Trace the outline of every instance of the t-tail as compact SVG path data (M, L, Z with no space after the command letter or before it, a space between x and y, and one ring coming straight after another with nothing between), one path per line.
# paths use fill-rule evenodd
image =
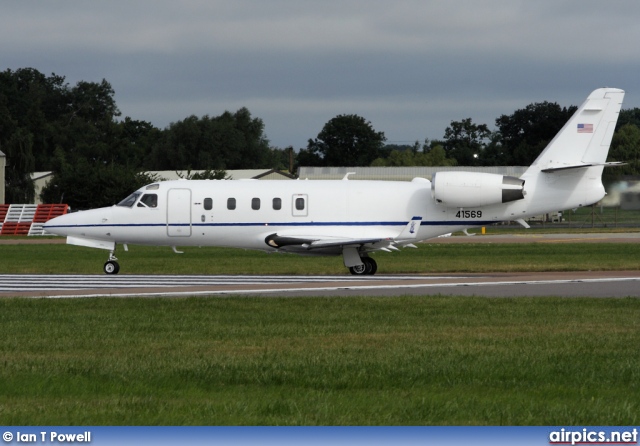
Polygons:
M602 182L602 172L605 166L619 165L623 163L607 163L606 161L625 91L612 88L603 88L593 91L522 176L518 178L491 173L471 172L437 172L431 180L432 196L436 204L457 210L454 216L464 221L463 227L468 222L490 223L496 221L513 220L527 226L522 219L551 212L572 209L596 203L606 195Z
M521 178L526 183L525 190L532 207L527 210L529 214L541 211L571 209L596 203L606 195L601 179L604 167L623 164L618 162L606 162L609 150L624 96L624 90L612 88L602 88L593 91L554 138L540 154Z
M593 91L564 126L533 163L527 173L540 171L544 172L591 167L592 166L602 166L618 163L606 163L606 160L621 107L624 95L624 90L610 88L603 88Z

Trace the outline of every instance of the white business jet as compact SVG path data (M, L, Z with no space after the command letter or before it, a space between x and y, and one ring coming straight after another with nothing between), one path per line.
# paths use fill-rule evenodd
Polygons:
M220 246L309 255L342 255L345 266L355 275L370 275L376 272L377 264L370 256L371 252L397 250L402 247L415 247L416 242L449 233L504 221L517 221L526 227L525 218L550 212L591 205L606 196L601 177L604 166L619 164L606 162L608 152L625 91L612 88L594 90L561 130L520 178L488 173L466 172L437 172L431 180L416 178L410 182L376 181L353 181L346 178L335 181L267 181L183 180L158 182L142 187L115 206L68 214L52 219L44 227L47 232L67 236L67 243L111 251L104 267L105 274L117 274L120 268L114 255L117 244L131 244L171 246L177 252L176 246Z

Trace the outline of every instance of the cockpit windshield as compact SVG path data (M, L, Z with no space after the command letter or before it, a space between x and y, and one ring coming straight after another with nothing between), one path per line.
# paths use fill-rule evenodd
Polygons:
M137 206L140 207L156 208L158 203L158 198L157 194L145 194L139 201Z
M117 206L128 207L132 207L135 203L137 200L142 194L142 193L138 191L133 193L123 200L117 204Z

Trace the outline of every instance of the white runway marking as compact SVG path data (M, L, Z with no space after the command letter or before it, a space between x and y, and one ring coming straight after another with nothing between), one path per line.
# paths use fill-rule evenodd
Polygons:
M28 291L35 291L41 289L73 289L114 288L156 287L198 286L240 284L258 284L292 282L312 282L313 278L306 279L299 277L239 276L139 276L133 275L111 276L83 275L0 275L0 293L11 290ZM324 281L327 279L316 279Z
M256 285L325 283L337 281L344 282L360 282L364 280L368 282L382 282L390 280L436 280L450 278L441 276L437 277L403 276L369 276L364 278L355 276L258 276L224 275L205 276L189 275L124 275L120 276L80 275L11 275L0 275L0 293L41 291L72 290L122 289L131 288L144 288L148 287L159 288L195 287L229 285ZM265 291L264 287L255 291Z
M315 293L319 294L344 291L359 292L384 292L388 295L400 294L421 289L451 289L457 287L461 290L477 289L478 295L489 287L517 287L521 289L523 285L552 285L557 288L563 285L590 285L626 282L636 288L640 277L620 277L532 278L514 277L510 281L508 277L474 276L387 276L383 275L366 277L350 276L197 276L160 275L156 276L138 275L106 276L96 275L0 275L0 296L17 296L60 298L109 296L114 297L139 297L268 294Z

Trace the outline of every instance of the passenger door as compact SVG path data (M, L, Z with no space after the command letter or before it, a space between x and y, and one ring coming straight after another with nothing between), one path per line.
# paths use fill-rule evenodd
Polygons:
M167 199L167 232L168 236L177 237L187 237L191 236L192 229L191 222L191 189L169 189Z

